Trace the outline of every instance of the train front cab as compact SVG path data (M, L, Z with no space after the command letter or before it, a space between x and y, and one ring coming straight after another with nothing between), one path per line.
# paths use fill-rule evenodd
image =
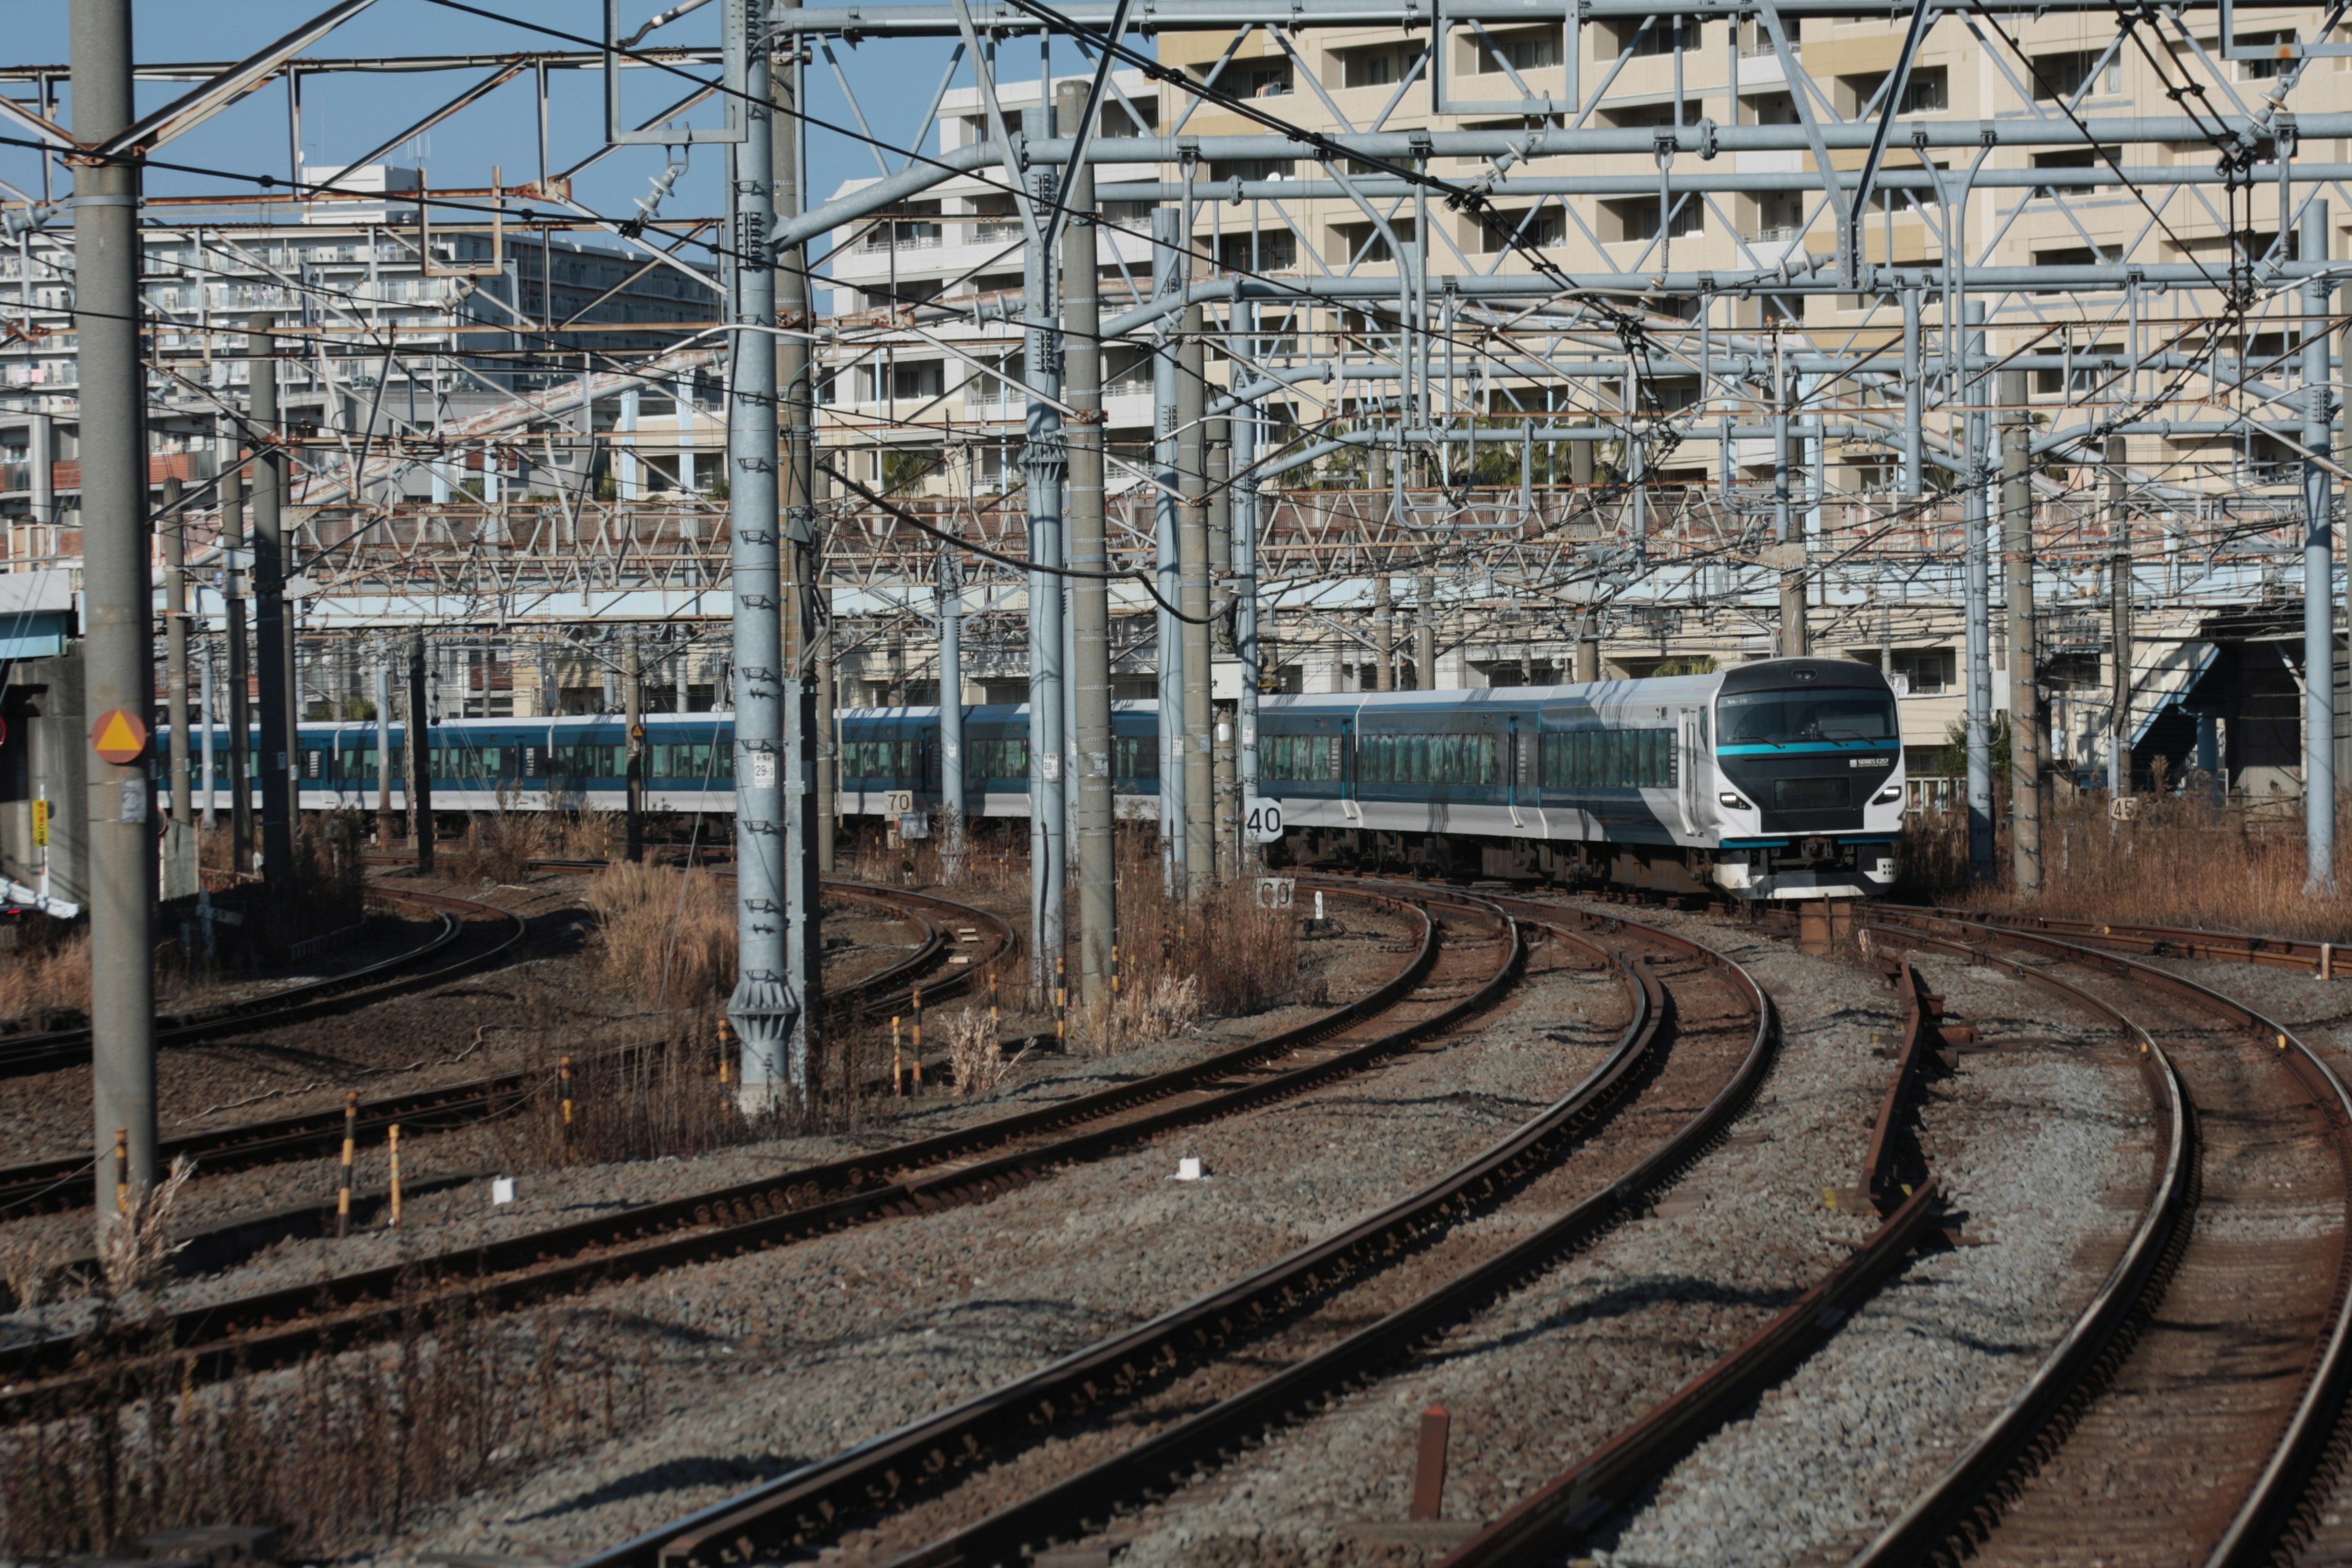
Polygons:
M1720 835L1710 878L1721 889L1746 899L1853 898L1883 895L1893 887L1905 803L1902 742L1894 691L1875 668L1856 661L1828 658L1771 659L1732 667L1724 673L1714 710L1715 815Z

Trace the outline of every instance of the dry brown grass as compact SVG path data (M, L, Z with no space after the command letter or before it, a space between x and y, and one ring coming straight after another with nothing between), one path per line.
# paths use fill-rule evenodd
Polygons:
M137 1302L161 1288L170 1278L172 1258L188 1244L172 1241L172 1216L196 1167L185 1155L174 1157L166 1180L148 1192L133 1194L124 1213L115 1216L100 1229L97 1251L100 1289L103 1297L118 1310Z
M1004 1057L984 1006L969 1006L948 1017L943 1032L955 1093L966 1097L985 1097L1003 1086L1014 1067L1028 1055L1026 1047L1009 1059Z
M468 823L465 836L449 858L456 880L507 884L521 883L529 877L533 860L549 858L558 837L558 822L548 813L503 810L475 815Z
M485 1321L457 1316L429 1319L419 1312L392 1344L189 1392L168 1356L153 1373L123 1376L93 1413L67 1415L0 1431L0 1558L22 1559L121 1551L149 1531L226 1521L261 1521L283 1526L291 1560L339 1555L383 1542L436 1503L529 1471L625 1430L646 1415L645 1352L615 1355L609 1329L544 1314Z
M22 923L18 948L0 953L0 1017L34 1020L53 1013L85 1014L90 1004L91 982L89 935L86 926L70 929L47 921L28 918Z
M2326 896L2305 895L2305 843L2300 817L2176 794L2141 795L2130 822L2110 823L2104 794L2061 800L2045 827L2043 893L2031 901L2021 900L2005 884L2011 862L2008 837L2004 831L1995 855L2004 885L1971 889L1967 883L1968 848L1964 817L1917 824L1906 839L1905 868L1918 890L1983 908L2076 918L2181 925L2323 940L2344 940L2352 931L2352 876L2339 874L2339 892ZM2339 799L2338 844L2352 845L2352 814Z
M586 898L599 922L591 945L595 972L607 987L652 1006L713 1008L731 992L736 980L736 918L732 888L700 868L685 871L623 861L591 877Z

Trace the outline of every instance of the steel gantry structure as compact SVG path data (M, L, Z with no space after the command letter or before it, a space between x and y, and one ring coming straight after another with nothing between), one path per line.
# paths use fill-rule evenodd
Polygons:
M1905 736L1924 762L1954 726L1979 872L1993 875L1992 732L2015 719L2014 878L2036 885L2037 773L2123 792L2158 753L2304 808L2313 882L2328 882L2346 686L2333 520L2352 195L2352 48L2336 9L2047 0L1722 0L1662 12L1642 0L1290 0L607 5L601 36L513 20L499 51L329 56L320 46L353 19L437 0L348 0L235 61L139 59L121 4L76 0L72 61L1 68L0 507L10 571L75 574L93 680L138 708L167 596L208 672L252 595L293 655L256 670L265 716L359 701L421 626L433 675L487 714L602 706L598 679L651 648L676 705L735 710L746 1083L802 1094L811 1072L816 872L834 853L834 713L859 700L1030 701L1035 960L1070 949L1089 1005L1108 975L1108 700L1160 697L1170 895L1240 871L1262 690L1521 682L1807 650L1867 656L1906 680ZM446 185L398 160L518 93L530 95L536 142L488 149ZM282 169L171 160L186 132L277 103L289 130ZM360 75L408 83L394 114L365 123L321 85ZM90 878L113 924L145 904L93 828ZM90 396L126 371L111 322L138 319L144 395ZM142 552L184 592L124 605ZM597 207L586 191L625 172L642 194ZM349 158L307 163L304 127Z

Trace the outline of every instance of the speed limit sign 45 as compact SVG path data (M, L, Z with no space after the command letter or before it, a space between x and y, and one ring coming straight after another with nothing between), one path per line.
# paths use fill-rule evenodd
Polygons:
M1253 796L1246 802L1245 830L1254 843L1267 844L1279 841L1283 836L1284 821L1281 805L1275 800Z

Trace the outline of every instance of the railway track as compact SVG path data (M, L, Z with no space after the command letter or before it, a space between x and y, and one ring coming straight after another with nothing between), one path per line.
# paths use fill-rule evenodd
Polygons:
M2215 1566L2263 1562L2309 1521L2311 1484L2343 1405L2352 1352L2352 1096L2328 1066L2275 1021L2197 983L2156 966L2017 928L1885 909L1876 915L1885 936L1997 964L2109 1020L2129 1039L2156 1107L2158 1135L2147 1194L2130 1236L2089 1305L2022 1388L1936 1482L1854 1561L1866 1567L1977 1556L1995 1563L2197 1562ZM2147 1007L2169 1004L2176 1016L2144 1024ZM2050 972L2056 963L2088 972L2083 984Z
M67 1336L0 1349L0 1420L110 1402L160 1375L180 1387L367 1342L444 1313L499 1310L907 1214L977 1201L1163 1132L1266 1105L1362 1072L1498 1001L1512 986L1525 952L1513 923L1487 906L1432 897L1426 906L1402 906L1421 932L1402 969L1370 994L1305 1025L1169 1071L911 1142L566 1226L182 1311L141 1325L134 1341L113 1346Z
M885 1016L902 1008L913 984L951 959L964 959L926 990L936 998L954 995L971 984L971 975L1010 948L1013 935L1006 922L985 910L932 895L828 882L827 890L891 910L917 925L921 936L911 951L885 968L835 990L835 1005L863 1017ZM190 1158L207 1174L337 1154L347 1129L342 1110L338 1106L197 1131L161 1141L159 1159ZM522 1107L547 1073L530 1067L361 1102L354 1131L372 1138L397 1122L407 1134L449 1131L512 1113ZM88 1206L92 1200L87 1156L62 1156L0 1167L0 1220ZM402 891L396 896L430 901L445 896Z
M1383 1212L1143 1325L987 1394L586 1560L581 1568L688 1568L808 1555L856 1532L846 1559L920 1565L1005 1563L1085 1534L1127 1501L1179 1488L1204 1468L1380 1370L1643 1205L1724 1133L1766 1069L1778 1038L1770 1003L1737 965L1669 933L1608 921L1613 939L1562 909L1531 907L1530 921L1620 977L1628 999L1628 1026L1585 1080L1498 1143ZM1691 1016L1696 994L1716 985L1729 1003L1704 1029ZM1465 1220L1530 1205L1535 1224L1466 1226ZM1326 882L1392 893L1430 889ZM1641 955L1622 951L1636 932Z
M1999 929L2030 931L2161 957L2209 960L2291 969L2329 979L2352 972L2352 944L2154 924L2063 919L1927 905L1917 911L1937 918L1971 922Z
M489 904L447 895L407 889L370 889L368 896L383 900L413 904L438 913L440 925L425 942L412 949L342 974L286 987L265 995L157 1018L155 1037L158 1045L178 1044L242 1027L293 1022L334 1008L374 1002L486 966L513 949L527 932L520 918ZM87 1063L91 1056L91 1034L87 1026L0 1039L0 1076L20 1076ZM468 925L496 926L496 932L478 942L466 942Z

